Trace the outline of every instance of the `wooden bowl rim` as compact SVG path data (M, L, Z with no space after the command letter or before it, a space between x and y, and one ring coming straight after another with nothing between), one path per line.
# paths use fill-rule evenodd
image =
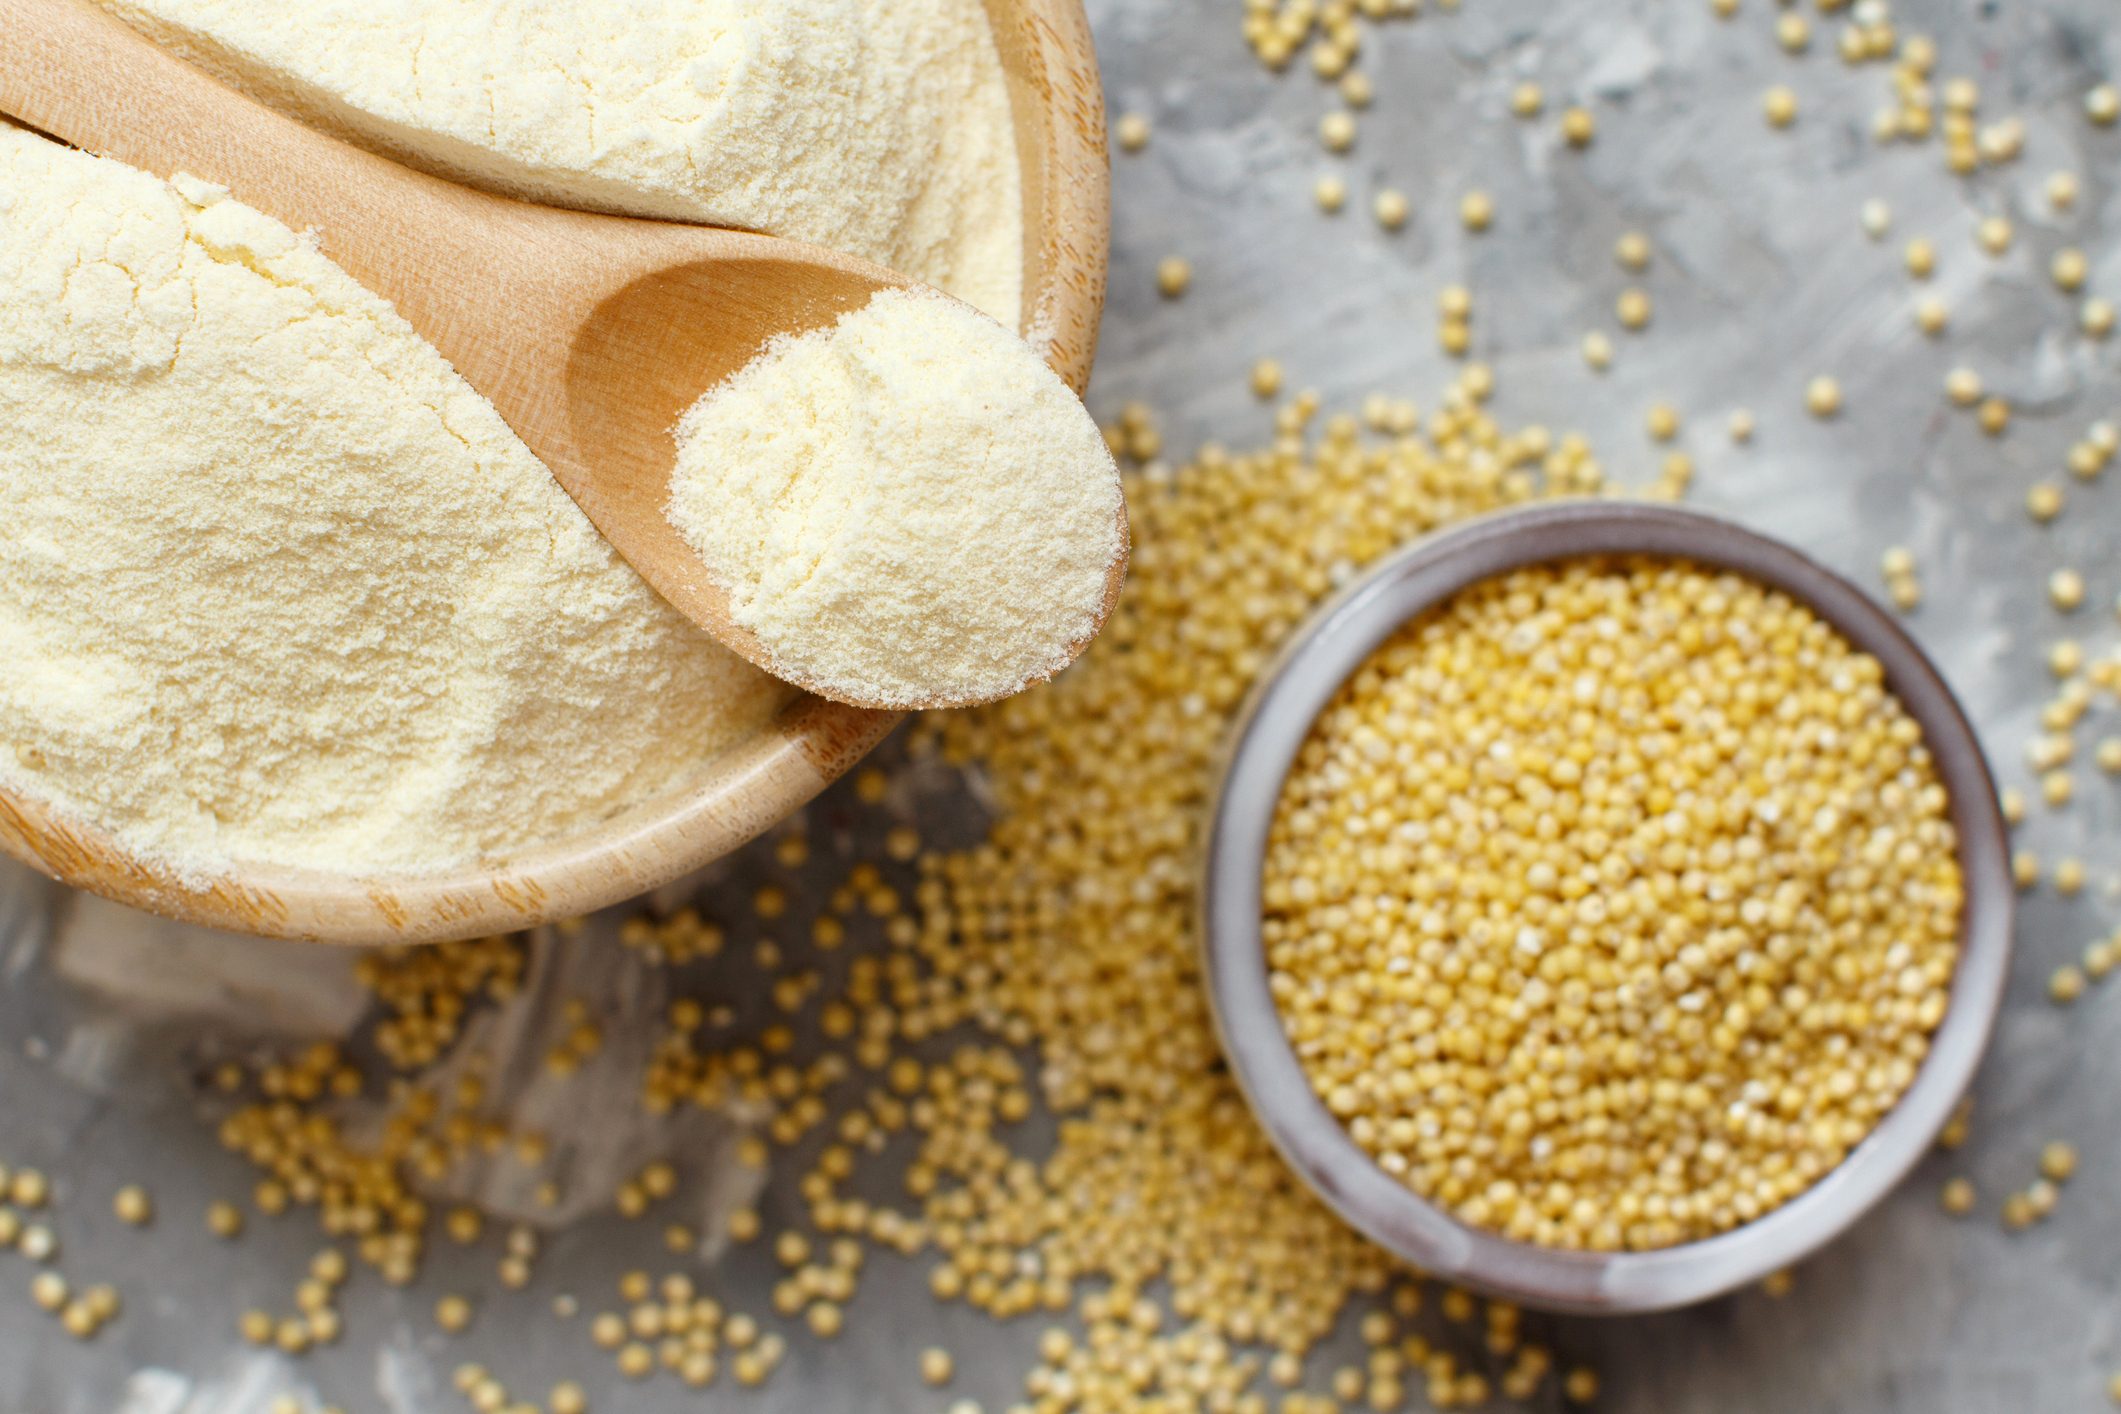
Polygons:
M722 753L693 786L629 809L577 835L505 858L428 876L351 876L270 866L239 865L225 874L190 878L132 856L101 829L67 819L42 802L0 790L0 850L63 883L178 921L261 936L367 946L443 941L510 931L604 907L655 888L739 847L814 797L887 735L902 714L861 709L801 694L759 732ZM1109 175L1101 84L1083 0L986 0L1010 87L1023 174L1026 236L1022 333L1080 393L1087 385L1101 315L1109 250Z

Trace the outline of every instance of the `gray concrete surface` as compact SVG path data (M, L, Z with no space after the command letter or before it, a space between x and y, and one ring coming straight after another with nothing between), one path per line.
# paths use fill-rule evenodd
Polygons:
M1235 0L1094 0L1112 107L1153 117L1155 142L1118 163L1114 287L1093 401L1107 415L1131 398L1157 406L1171 448L1263 441L1268 417L1244 387L1252 359L1270 354L1337 408L1379 389L1431 406L1452 371L1433 340L1437 291L1463 281L1477 297L1476 353L1497 369L1501 418L1584 431L1616 476L1641 480L1656 464L1642 415L1658 399L1681 408L1700 471L1693 500L1789 538L1868 583L1887 544L1916 549L1928 595L1913 623L1979 719L2003 778L2023 784L2022 746L2047 690L2045 647L2066 633L2108 650L2121 576L2121 486L2069 483L2062 453L2093 418L2121 415L2121 345L2077 338L2044 271L2052 249L2078 243L2092 255L2092 288L2121 298L2121 131L2088 128L2076 104L2086 87L2121 70L2121 15L2108 0L1902 0L1896 19L1939 40L1945 72L1977 76L1989 115L2027 119L2026 158L1966 182L1946 175L1939 146L1878 148L1868 133L1888 75L1838 61L1827 22L1801 60L1774 47L1765 0L1721 24L1702 0L1483 0L1374 32L1363 62L1379 94L1348 160L1328 159L1312 135L1332 96L1305 72L1270 79L1239 42ZM441 1254L411 1293L355 1282L342 1345L296 1363L249 1352L234 1337L237 1310L284 1305L316 1234L307 1217L255 1222L241 1244L214 1243L198 1223L206 1199L248 1191L247 1169L217 1146L194 1080L213 1057L352 1028L359 1006L344 954L209 937L140 919L0 865L0 1159L39 1163L60 1177L65 1266L81 1280L118 1280L129 1309L94 1345L66 1341L28 1303L26 1263L0 1253L0 1414L260 1414L281 1390L308 1389L351 1410L419 1414L465 1407L446 1382L457 1360L485 1359L524 1392L591 1371L597 1409L753 1408L804 1414L941 1407L913 1376L911 1350L940 1342L959 1354L959 1393L998 1411L1014 1394L1034 1332L931 1305L913 1267L879 1261L836 1345L800 1353L765 1393L622 1387L580 1331L545 1323L554 1292L601 1304L618 1270L669 1265L654 1233L591 1214L550 1241L531 1292L503 1293L492 1280L495 1246ZM2046 858L2081 854L2093 880L2081 898L2028 897L2009 1012L1980 1082L1973 1143L1934 1160L1860 1229L1801 1270L1787 1298L1750 1292L1687 1313L1630 1321L1529 1321L1565 1355L1601 1368L1608 1411L1941 1414L2097 1409L2121 1356L2121 1121L2114 1112L2121 991L2098 987L2068 1011L2044 1000L2046 974L2121 919L2117 786L2084 768L2074 807L2035 814L2022 838ZM674 1133L633 1114L625 1078L647 1031L618 1026L600 1103L577 1101L565 1153L589 1196L645 1155L674 1145L707 1168L730 1133L703 1120ZM569 942L541 936L525 1032L564 995L585 994L619 1017L650 1015L667 981L609 946L608 922ZM2084 1157L2052 1221L2013 1237L1994 1220L2001 1194L2030 1180L2041 1143L2066 1136ZM1613 238L1630 227L1653 236L1655 325L1640 338L1615 331ZM1936 240L1953 326L1941 343L1917 335L1898 251L1916 233ZM897 786L890 805L942 839L977 829L977 803L953 782L922 771ZM1942 375L1963 361L2018 406L2009 436L1991 441L1944 404ZM768 864L753 851L668 894L734 912ZM474 1332L444 1343L426 1315L444 1290L485 1292ZM109 1192L129 1180L152 1185L163 1216L143 1234L109 1217ZM2046 574L2065 563L2086 572L2091 602L2067 624L2044 604ZM762 1305L771 1265L755 1251L720 1261L709 1279ZM881 828L840 791L809 812L814 837ZM1568 100L1595 107L1600 136L1582 155L1559 145L1552 114ZM2071 510L2046 530L2022 514L2024 491L2040 477L2068 483ZM1382 183L1413 196L1409 229L1388 237L1362 213ZM1805 416L1802 389L1815 372L1839 377L1848 408L1832 425ZM1980 1217L1955 1223L1937 1211L1937 1185L1955 1172L1980 1183ZM1778 81L1798 91L1803 115L1787 135L1760 120L1760 91ZM1495 229L1476 239L1458 228L1456 196L1475 185L1495 195ZM1989 212L2009 213L2020 237L2001 261L1977 253L1971 230ZM1193 292L1174 304L1154 294L1154 263L1170 253L1194 262ZM1350 212L1330 221L1311 206L1312 179L1334 168L1350 178ZM2038 195L2046 173L2066 166L2085 183L2077 211L2058 218ZM1529 126L1507 116L1508 89L1527 76L1547 89L1549 118ZM1613 330L1620 355L1604 377L1586 371L1576 345L1590 327ZM1856 211L1871 196L1891 203L1893 235L1867 241ZM1759 416L1754 446L1731 449L1721 429L1739 405ZM503 1208L523 1197L483 1174L479 1194ZM696 1198L711 1207L745 1196L725 1181Z

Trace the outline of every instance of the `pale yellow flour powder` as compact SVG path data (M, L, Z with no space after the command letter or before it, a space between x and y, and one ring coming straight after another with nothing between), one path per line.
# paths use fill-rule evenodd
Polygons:
M862 255L954 293L1013 326L1019 319L1023 237L1021 185L1005 77L981 0L268 0L99 0L155 38L284 109L445 175L552 202L756 229Z
M669 516L729 595L733 617L763 641L779 669L847 700L890 706L996 698L1050 675L1095 631L1113 563L1126 549L1118 473L1103 438L1079 400L1019 337L971 309L928 291L885 291L827 328L775 341L756 361L706 395L681 421Z
M353 872L424 870L557 838L687 782L725 742L754 728L788 693L684 624L624 565L497 415L398 315L281 225L196 182L172 185L0 124L0 783L112 832L130 849L202 875L239 860Z

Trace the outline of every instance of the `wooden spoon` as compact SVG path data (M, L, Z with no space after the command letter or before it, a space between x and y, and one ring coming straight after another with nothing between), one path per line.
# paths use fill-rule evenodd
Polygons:
M237 198L298 230L314 230L324 253L399 311L496 409L630 565L679 612L751 662L812 692L857 706L880 706L789 672L731 614L727 598L666 516L678 418L712 386L748 364L773 337L824 327L884 289L915 283L878 265L818 247L761 235L559 209L483 193L415 171L321 133L261 105L158 47L86 0L0 0L0 113L58 140L164 177L181 172L229 187ZM1112 566L1098 626L1117 599L1123 555ZM920 706L962 705L942 695Z

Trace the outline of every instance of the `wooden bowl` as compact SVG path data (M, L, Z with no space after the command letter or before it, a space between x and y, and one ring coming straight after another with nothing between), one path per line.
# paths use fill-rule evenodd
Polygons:
M180 921L265 936L364 945L440 941L508 931L586 912L644 892L739 847L807 801L854 764L895 726L899 714L858 709L806 696L792 703L764 731L729 748L686 790L631 809L585 833L502 860L432 875L355 877L273 867L247 867L211 881L187 881L131 856L99 829L57 818L43 803L0 790L0 849L60 881ZM1104 295L1109 241L1109 183L1102 88L1082 0L986 0L1010 90L1024 184L1025 224L1023 334L1079 392L1087 385Z

